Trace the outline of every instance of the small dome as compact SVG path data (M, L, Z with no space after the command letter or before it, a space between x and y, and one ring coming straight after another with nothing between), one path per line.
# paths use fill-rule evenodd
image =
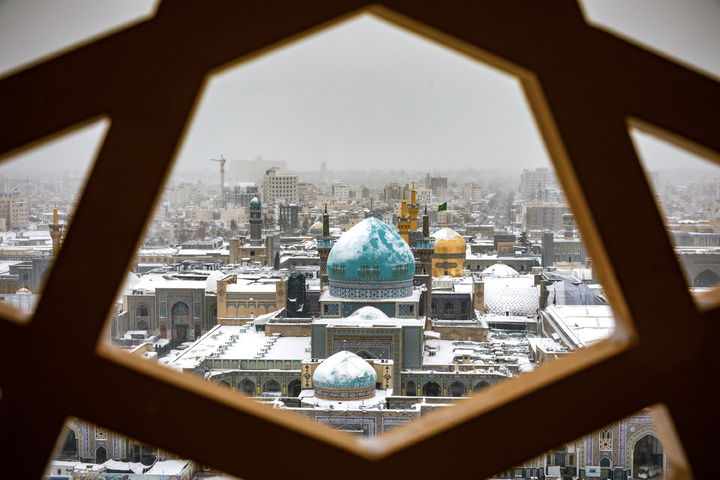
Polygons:
M397 232L377 218L369 217L354 226L342 235L330 252L327 262L327 268L331 295L341 298L403 298L411 295L415 266L414 256L409 246Z
M22 287L14 294L19 295L27 295L31 294L31 291L28 289L24 287Z
M447 227L446 227L432 234L432 236L435 240L435 254L460 254L464 255L466 251L466 243L462 236L453 230Z
M316 397L343 400L354 400L374 397L377 378L377 374L370 364L354 353L343 350L324 360L315 370L313 377L313 381Z
M383 312L377 308L372 306L364 306L352 313L347 319L354 319L366 321L379 320L388 319L389 317Z
M323 223L318 221L311 226L308 232L311 235L318 236L322 235L323 231Z
M511 267L502 263L498 263L493 265L482 271L482 276L497 277L517 277L519 276L518 272Z
M256 197L255 197L251 200L250 205L252 207L260 207L261 205L261 204L260 200Z

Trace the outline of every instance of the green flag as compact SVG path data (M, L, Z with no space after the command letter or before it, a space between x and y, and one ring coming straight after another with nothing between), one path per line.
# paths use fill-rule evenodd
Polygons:
M447 202L444 203L438 206L438 212L442 211L446 211L447 209Z

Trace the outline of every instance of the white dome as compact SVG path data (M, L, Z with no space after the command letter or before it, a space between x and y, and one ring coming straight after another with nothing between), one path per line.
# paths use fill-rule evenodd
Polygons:
M206 285L205 287L207 292L214 293L217 291L217 281L220 280L226 276L226 274L220 270L212 271L206 280Z
M482 276L497 277L515 277L519 276L518 272L511 267L507 265L501 263L497 263L489 267L482 272Z
M351 319L356 319L366 321L381 320L390 318L386 314L377 308L372 306L365 306L360 308L351 314L348 318Z
M370 397L374 396L377 374L369 363L354 353L343 350L324 360L315 370L313 377L313 381L316 397L322 397L341 400L352 400Z

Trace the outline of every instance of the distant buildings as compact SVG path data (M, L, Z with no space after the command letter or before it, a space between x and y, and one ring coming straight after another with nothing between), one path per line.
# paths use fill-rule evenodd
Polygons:
M282 174L280 168L272 167L266 171L262 181L263 203L299 203L298 176L294 175Z

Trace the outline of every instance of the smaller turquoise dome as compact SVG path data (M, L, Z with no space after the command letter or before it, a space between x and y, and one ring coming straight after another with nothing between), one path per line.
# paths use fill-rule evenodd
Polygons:
M344 350L338 352L325 360L316 368L313 374L313 381L316 397L326 398L336 400L357 400L374 396L377 379L377 374L369 363L354 353Z
M251 200L250 205L252 207L260 207L261 205L261 204L260 200L256 197L255 197Z

